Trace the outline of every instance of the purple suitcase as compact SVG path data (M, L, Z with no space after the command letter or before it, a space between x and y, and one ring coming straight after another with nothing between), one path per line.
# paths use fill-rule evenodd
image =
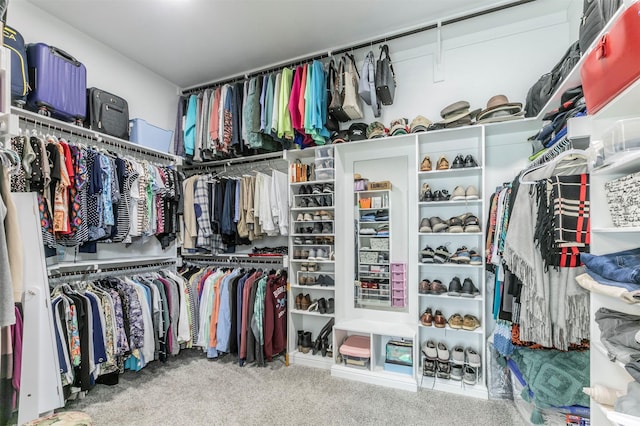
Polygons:
M44 115L50 115L61 120L81 122L85 118L87 97L86 70L85 66L70 55L58 48L41 43L27 45L27 55L29 66L29 78L31 89L27 99L27 107Z

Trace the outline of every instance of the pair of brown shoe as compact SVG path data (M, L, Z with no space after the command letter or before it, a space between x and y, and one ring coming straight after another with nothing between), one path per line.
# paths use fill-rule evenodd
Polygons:
M311 305L311 299L309 294L304 295L301 293L296 296L295 303L295 308L298 310L308 310L310 305Z
M438 328L445 328L447 323L446 319L440 310L436 310L434 316L431 309L432 308L427 308L420 318L420 321L423 326L431 326L433 325Z
M455 313L449 318L448 323L451 328L458 329L463 329L468 331L472 331L480 327L480 322L475 316L471 315L464 315L464 318L461 314Z

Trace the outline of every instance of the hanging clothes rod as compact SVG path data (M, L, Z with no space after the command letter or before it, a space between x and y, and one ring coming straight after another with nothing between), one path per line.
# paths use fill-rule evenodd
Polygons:
M284 158L282 150L277 152L240 157L221 160L210 161L198 163L187 164L183 164L182 168L184 171L208 169L219 167L251 163L274 159L282 159Z
M327 58L333 56L339 55L360 49L370 47L375 44L382 44L397 39L406 37L438 28L438 23L434 23L428 25L400 32L365 42L344 47L324 53L301 58L262 69L245 74L184 89L182 95L188 95L226 84L232 84L266 74L281 70L283 68L297 65ZM441 27L497 12L533 2L534 0L520 0L496 6L483 10L452 18L440 22Z
M272 265L283 266L283 256L248 256L244 257L234 256L229 256L203 255L194 254L192 255L182 255L183 263L192 263L197 262L202 265L219 266L248 265Z
M37 130L38 128L52 130L66 133L72 136L78 136L95 143L102 144L120 149L127 152L140 154L144 156L161 159L177 165L182 159L173 155L142 146L122 139L117 138L75 125L71 123L67 123L22 109L15 107L11 107L11 113L17 115L20 121L30 124Z
M68 280L72 277L79 277L83 280L94 279L101 277L123 275L131 274L132 272L137 273L155 272L162 269L172 268L176 268L176 260L170 260L172 261L167 261L138 265L131 265L116 267L101 268L85 270L62 272L50 275L49 280L50 285L54 284L60 281Z

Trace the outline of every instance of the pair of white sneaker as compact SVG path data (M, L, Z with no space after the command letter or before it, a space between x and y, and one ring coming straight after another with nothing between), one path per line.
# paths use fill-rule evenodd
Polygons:
M479 196L477 188L473 185L469 185L466 189L461 186L456 186L453 191L451 198L451 201L465 201L478 200Z

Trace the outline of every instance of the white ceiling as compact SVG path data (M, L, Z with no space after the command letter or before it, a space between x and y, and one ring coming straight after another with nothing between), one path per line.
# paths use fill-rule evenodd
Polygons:
M514 0L249 0L29 0L38 7L141 64L180 87L187 87L236 75L314 53L351 45L355 42L371 40L399 31L507 3Z

